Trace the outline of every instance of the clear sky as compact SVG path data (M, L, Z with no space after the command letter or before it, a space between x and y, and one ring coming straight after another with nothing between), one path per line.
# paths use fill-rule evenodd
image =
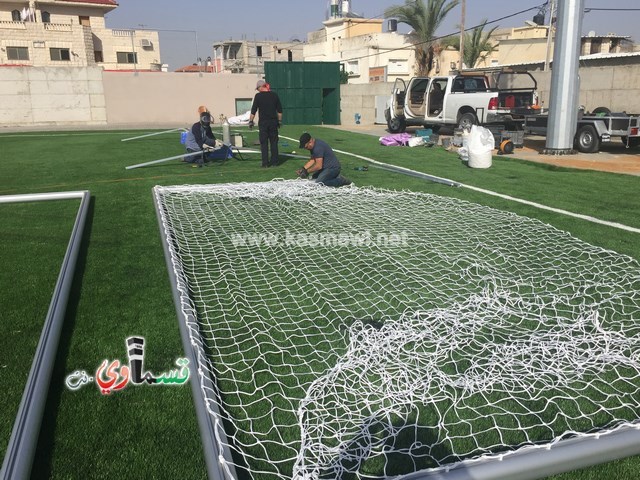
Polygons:
M327 13L329 0L322 0L119 0L120 6L106 16L107 28L129 28L158 30L160 35L161 63L168 63L170 71L196 62L198 57L205 59L212 54L212 42L227 40L277 40L288 41L292 39L306 41L307 33L321 28ZM592 30L599 34L613 33L631 36L635 42L640 42L640 11L604 11L592 10L583 17L583 34ZM470 27L480 23L482 19L495 20L545 3L545 0L466 0L466 13L465 26ZM385 9L391 6L404 4L404 0L351 0L352 11L367 18L381 18ZM633 8L640 9L640 0L585 0L585 7L615 9ZM444 35L456 32L461 19L461 6L450 12L438 34ZM499 27L511 27L524 25L524 20L531 20L538 10L534 10L498 21ZM407 29L400 26L401 33Z

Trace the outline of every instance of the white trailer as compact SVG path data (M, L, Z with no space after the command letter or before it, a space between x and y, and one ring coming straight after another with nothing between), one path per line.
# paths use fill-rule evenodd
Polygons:
M640 115L622 113L612 113L607 107L598 107L593 112L579 116L574 141L574 148L583 153L593 153L599 151L601 144L611 142L612 138L617 137L629 148L640 146ZM541 113L536 115L527 115L524 119L524 132L533 134L547 135L548 114Z

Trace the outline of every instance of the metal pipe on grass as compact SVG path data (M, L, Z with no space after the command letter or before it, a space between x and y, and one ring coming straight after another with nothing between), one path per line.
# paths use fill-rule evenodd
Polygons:
M155 164L166 162L172 160L188 157L200 155L204 152L202 151L198 151L196 152L186 153L174 156L161 159L138 164L125 167L125 169L133 169L142 167Z
M13 195L4 198L0 197L0 203L80 198L81 201L67 249L53 293L49 308L27 380L0 473L0 480L14 480L29 479L30 477L52 373L57 353L59 341L78 256L90 200L90 191L78 191L49 194L25 195Z
M183 131L187 131L187 129L185 128L178 128L174 129L160 132L156 132L139 136L123 139L121 140L122 142L139 139L148 137L158 135L174 132L182 130Z

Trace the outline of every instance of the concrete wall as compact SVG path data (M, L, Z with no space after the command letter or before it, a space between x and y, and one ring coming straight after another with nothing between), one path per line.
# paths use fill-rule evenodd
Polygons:
M231 117L236 115L236 99L253 99L256 92L255 88L258 77L250 74L218 74L174 73L129 72L104 72L104 90L107 109L107 121L109 125L170 126L180 127L193 124L198 118L197 110L200 105L206 105L212 114L215 124L219 123L220 114Z
M615 113L624 111L634 114L640 114L640 83L638 79L640 75L640 65L634 65L596 66L581 67L579 71L580 79L580 87L579 104L584 105L589 112L598 107L606 107ZM551 71L547 72L531 72L538 82L538 87L541 103L545 108L549 107Z
M55 127L61 125L73 126L106 125L107 119L101 67L10 67L0 69L0 127L31 126Z
M379 82L381 83L361 84L344 84L340 86L341 103L340 122L343 125L355 125L355 114L357 113L361 115L360 123L366 125L375 123L375 97L379 95L389 96L393 86L393 82Z
M221 113L229 117L236 115L236 99L246 99L250 102L255 94L256 75L246 74L204 74L135 72L106 72L98 67L0 67L0 127L22 127L129 126L143 128L168 126L175 128L189 125L197 120L197 106L204 104L210 109L217 124ZM603 65L581 68L580 101L589 111L604 105L616 112L623 111L640 115L640 65ZM341 85L341 125L355 125L355 113L360 114L360 124L375 124L375 96L389 96L395 79L391 78L389 82L383 83ZM550 72L532 72L538 81L540 97L544 107L548 107Z

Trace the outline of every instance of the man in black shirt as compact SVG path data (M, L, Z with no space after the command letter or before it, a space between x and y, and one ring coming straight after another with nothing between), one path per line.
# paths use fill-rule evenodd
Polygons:
M280 100L278 96L275 92L270 91L269 85L263 80L259 80L256 87L257 93L254 98L250 114L249 126L252 128L254 124L254 118L257 112L259 112L259 139L261 147L262 165L263 168L278 165L278 129L281 125L282 119L282 108ZM271 152L271 157L269 162L269 145Z

